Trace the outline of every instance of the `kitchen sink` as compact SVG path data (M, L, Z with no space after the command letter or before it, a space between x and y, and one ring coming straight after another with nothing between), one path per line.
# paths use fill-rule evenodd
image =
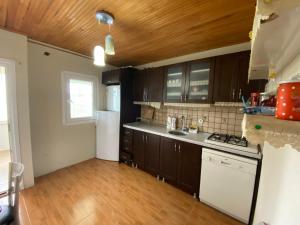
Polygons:
M188 133L183 131L177 130L171 130L173 131L168 131L169 134L180 136L184 136L188 134Z

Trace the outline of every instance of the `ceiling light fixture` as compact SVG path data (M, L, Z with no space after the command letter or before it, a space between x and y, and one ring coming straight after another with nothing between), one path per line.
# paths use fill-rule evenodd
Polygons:
M114 44L113 38L112 37L110 33L110 27L113 23L114 22L114 18L113 15L103 10L96 12L96 18L98 22L109 26L109 31L105 38L105 52L103 48L103 47L99 45L95 46L94 51L94 64L100 66L104 66L105 64L105 54L110 55L115 55Z
M105 55L103 47L99 45L98 45L94 47L94 53L93 51L94 61L94 65L99 66L105 66Z

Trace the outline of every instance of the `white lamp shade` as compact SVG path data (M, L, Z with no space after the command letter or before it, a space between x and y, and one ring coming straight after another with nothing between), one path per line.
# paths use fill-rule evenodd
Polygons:
M94 53L93 51L94 59L94 65L99 66L105 66L105 55L103 47L99 45L98 45L94 47Z
M109 33L105 38L105 53L108 55L115 55L114 44L114 42L112 37Z

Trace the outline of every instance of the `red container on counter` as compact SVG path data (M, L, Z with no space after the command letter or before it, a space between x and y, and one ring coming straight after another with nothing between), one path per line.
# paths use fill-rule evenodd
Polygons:
M258 106L259 104L260 97L260 93L258 92L254 92L256 93L251 93L251 97L250 102L251 100L251 106Z
M280 119L289 120L295 120L300 121L300 81L284 81L286 82L281 82L278 88L277 93L276 114L276 118Z

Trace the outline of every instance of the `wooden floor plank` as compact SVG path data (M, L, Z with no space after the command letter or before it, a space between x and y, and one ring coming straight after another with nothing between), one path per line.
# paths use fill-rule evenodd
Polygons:
M140 170L129 167L127 165L95 159L92 159L38 178L34 187L22 191L21 196L22 200L21 209L21 213L22 225L74 225L138 225L142 224L147 225L152 225L156 224L165 225L240 225L241 223L201 203L190 195L168 184L157 181L154 177Z

